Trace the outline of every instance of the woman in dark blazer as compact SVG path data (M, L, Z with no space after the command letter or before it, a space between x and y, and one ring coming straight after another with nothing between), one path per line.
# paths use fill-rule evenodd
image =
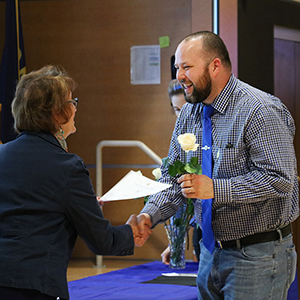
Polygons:
M15 140L0 146L0 299L56 299L69 299L66 275L67 267L77 236L81 236L91 250L98 255L132 255L134 248L134 237L137 237L137 229L132 216L126 225L114 227L104 217L98 203L89 177L89 173L80 157L67 152L66 137L76 131L74 119L77 108L77 101L72 99L72 93L76 84L64 71L52 66L48 66L23 76L18 84L12 106L16 130L19 134Z

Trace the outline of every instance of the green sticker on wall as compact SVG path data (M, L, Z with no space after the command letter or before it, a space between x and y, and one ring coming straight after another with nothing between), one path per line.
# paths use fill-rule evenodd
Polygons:
M161 48L169 47L170 45L170 43L169 36L161 36L163 37L159 37L159 44Z

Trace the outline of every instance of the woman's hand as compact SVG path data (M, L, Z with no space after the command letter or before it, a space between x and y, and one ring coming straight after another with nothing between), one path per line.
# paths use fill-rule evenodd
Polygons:
M97 200L101 208L104 206L104 202L108 202L109 201L105 201L101 200L101 197L96 197Z

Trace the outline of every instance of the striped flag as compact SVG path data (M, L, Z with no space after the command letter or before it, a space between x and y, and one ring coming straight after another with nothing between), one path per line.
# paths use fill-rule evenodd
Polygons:
M13 127L13 118L11 112L11 103L13 99L17 82L26 72L23 38L20 13L19 0L6 0L5 38L5 42L1 64L0 75L0 93L1 115L1 131L0 140L4 143L10 141L16 137Z

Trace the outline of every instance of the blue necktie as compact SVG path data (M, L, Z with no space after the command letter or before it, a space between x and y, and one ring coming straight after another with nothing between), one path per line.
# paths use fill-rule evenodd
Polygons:
M214 110L212 106L206 104L203 108L203 117L204 115L203 124L202 149L202 174L203 174L211 178L212 176L212 135L211 116ZM211 224L212 220L212 199L206 199L202 201L202 227L203 243L206 248L212 253L214 249L215 242Z

